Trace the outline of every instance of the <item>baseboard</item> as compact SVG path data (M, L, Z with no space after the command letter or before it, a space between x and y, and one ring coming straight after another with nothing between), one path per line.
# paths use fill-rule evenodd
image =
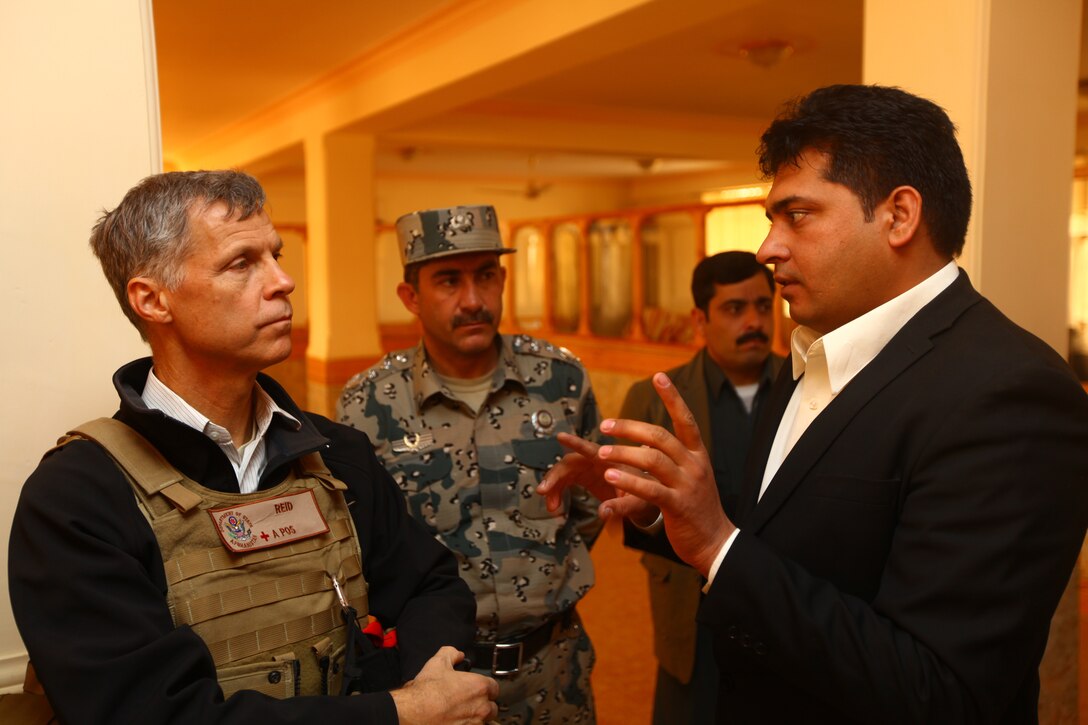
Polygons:
M0 657L0 694L21 693L28 660L26 652Z

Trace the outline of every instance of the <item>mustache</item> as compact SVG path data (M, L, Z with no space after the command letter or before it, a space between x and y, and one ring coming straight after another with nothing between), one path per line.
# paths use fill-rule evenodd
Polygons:
M494 324L494 316L488 309L482 309L468 314L456 314L452 319L452 327L455 328L466 325L483 323L490 324Z
M737 338L736 343L738 346L751 341L759 341L765 343L769 343L769 337L763 332L759 330L753 330L743 334Z

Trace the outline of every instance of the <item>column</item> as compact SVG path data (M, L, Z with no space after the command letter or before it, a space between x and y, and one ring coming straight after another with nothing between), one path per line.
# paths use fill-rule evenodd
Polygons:
M1055 0L1045 3L1026 3L1013 0L919 0L908 7L887 0L865 0L864 82L899 86L942 104L956 124L975 192L974 212L962 263L975 286L1016 322L1039 336L1065 356L1067 352L1069 248L1068 228L1071 209L1082 0ZM1084 575L1075 575L1053 618L1046 655L1041 666L1040 722L1072 722L1088 718L1084 666L1078 675L1078 584L1084 589Z
M382 351L377 318L375 245L375 210L373 172L375 141L371 135L341 131L307 137L305 141L305 163L306 201L309 237L307 248L310 332L307 353L307 384L309 409L325 415L333 415L337 394L348 379L380 358Z
M961 265L970 273L973 284L1016 322L1035 333L1064 355L1067 349L1067 312L1069 249L1068 226L1071 207L1081 6L1080 0L1056 0L1042 4L1002 0L918 0L908 10L889 0L866 0L863 74L864 82L898 86L931 99L946 109L956 125L975 193L974 213Z

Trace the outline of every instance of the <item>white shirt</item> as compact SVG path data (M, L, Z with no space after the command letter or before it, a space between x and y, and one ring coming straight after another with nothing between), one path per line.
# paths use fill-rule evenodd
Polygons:
M229 432L203 415L159 380L151 369L141 397L147 408L159 410L168 416L204 434L219 446L233 466L239 481L240 493L251 493L256 490L266 465L265 436L274 414L280 414L292 423L296 430L301 428L301 423L292 415L277 405L261 387L255 384L255 408L254 422L256 430L251 432L249 440L239 447L235 445Z
M750 414L753 408L756 395L761 384L757 382L752 384L746 385L735 386L735 390L746 410Z
M816 404L820 406L816 417L842 389L875 358L911 318L955 281L959 273L957 266L953 261L911 289L821 337L817 332L805 327L795 328L791 340L791 354L794 380L800 379L805 372L809 354L817 344L823 347L830 397ZM767 460L759 496L762 497L791 449L788 443L801 403L803 385L799 384L795 388L781 420ZM713 562L704 591L708 590L737 533L738 529L725 542Z

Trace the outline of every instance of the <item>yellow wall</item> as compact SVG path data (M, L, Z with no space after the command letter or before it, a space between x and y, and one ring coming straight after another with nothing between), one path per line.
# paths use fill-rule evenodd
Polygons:
M137 334L120 311L86 243L90 230L102 207L113 207L135 182L158 169L160 158L157 101L148 2L124 0L41 2L12 0L0 4L0 97L5 101L0 123L0 234L4 247L5 284L0 285L0 336L9 346L0 380L0 397L10 418L0 439L0 510L9 522L23 482L58 436L88 418L113 414L117 403L109 378L120 364L147 353ZM6 590L0 600L0 689L21 684L26 654L12 619ZM7 525L0 539L0 580L7 581Z
M1068 226L1071 208L1081 10L1081 0L1050 0L1045 6L1013 0L916 0L906 13L902 4L888 0L868 0L865 5L864 82L896 85L934 100L948 111L956 126L975 192L975 207L962 264L977 288L1011 318L1065 355L1068 345L1067 301L1069 258Z

